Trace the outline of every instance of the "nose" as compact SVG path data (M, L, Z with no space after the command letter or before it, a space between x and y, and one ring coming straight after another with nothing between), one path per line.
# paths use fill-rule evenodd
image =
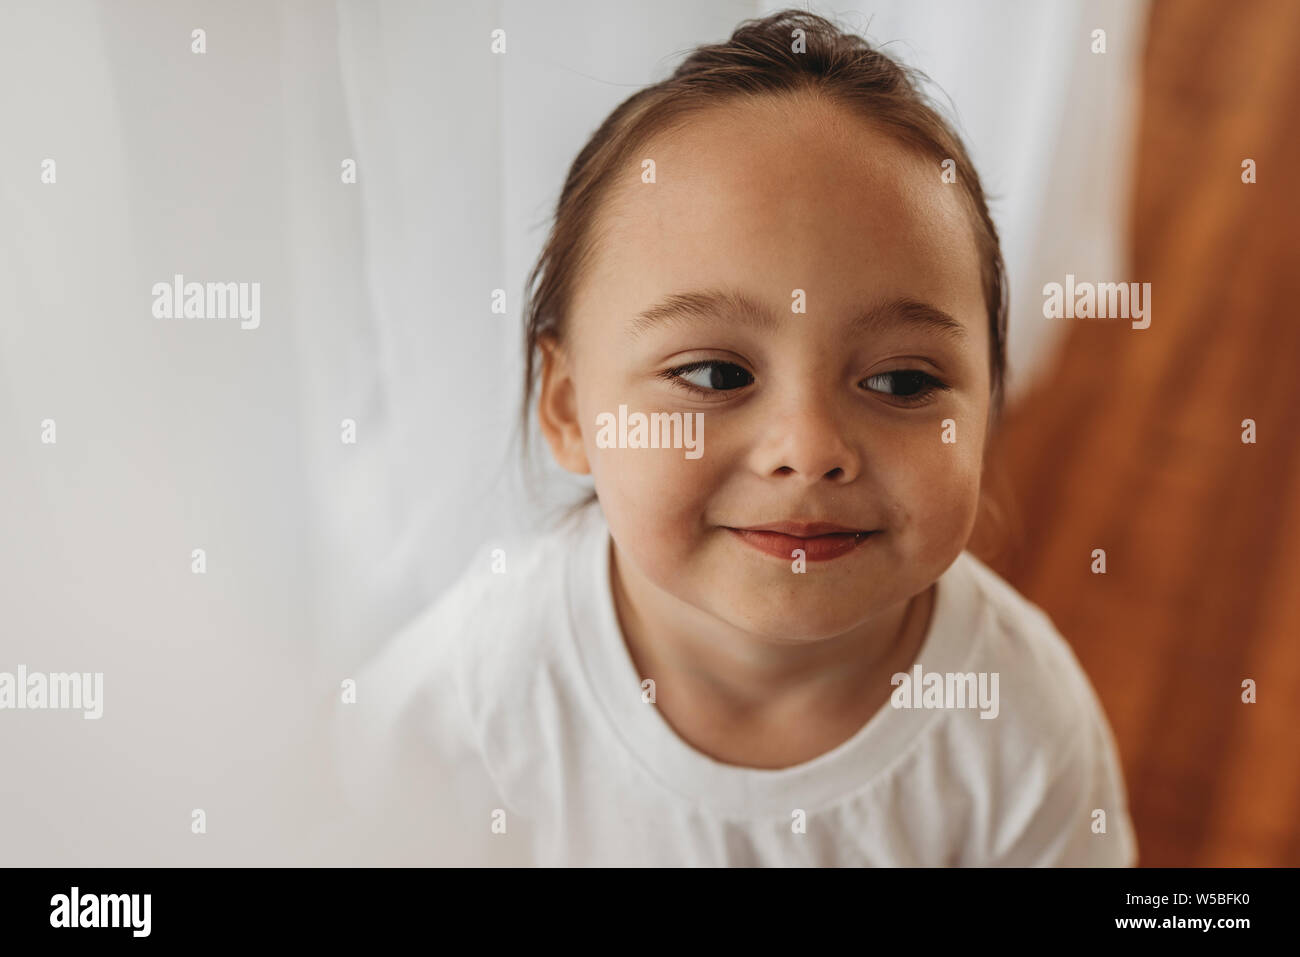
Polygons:
M752 464L758 474L811 485L824 481L839 485L850 483L859 476L862 462L848 430L850 410L840 409L837 400L819 393L783 400L781 410L772 416L752 454Z

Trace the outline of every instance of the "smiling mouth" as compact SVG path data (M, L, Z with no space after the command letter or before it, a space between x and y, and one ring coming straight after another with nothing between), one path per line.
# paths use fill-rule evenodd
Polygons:
M740 540L763 553L786 560L798 559L797 550L809 561L826 561L849 554L879 534L879 530L851 530L822 523L804 525L797 523L778 523L760 528L726 528Z

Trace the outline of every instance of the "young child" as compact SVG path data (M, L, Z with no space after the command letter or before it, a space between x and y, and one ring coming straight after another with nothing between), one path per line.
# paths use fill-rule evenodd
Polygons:
M395 640L358 681L358 705L345 718L364 763L346 771L388 800L410 863L594 865L1134 865L1137 851L1112 733L1088 679L1049 619L969 553L989 437L1001 408L1007 303L999 242L971 159L905 68L812 13L787 11L741 25L726 43L698 48L670 78L630 97L606 119L572 165L529 289L524 420L533 413L557 463L592 480L595 494L572 521L537 539L481 550L459 582Z

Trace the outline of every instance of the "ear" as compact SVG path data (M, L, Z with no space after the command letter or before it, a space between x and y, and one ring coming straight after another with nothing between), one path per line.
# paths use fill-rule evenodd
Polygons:
M591 469L586 455L578 414L575 383L568 354L552 334L539 339L539 345L542 355L541 378L537 413L540 428L557 463L566 470L576 474L590 474Z

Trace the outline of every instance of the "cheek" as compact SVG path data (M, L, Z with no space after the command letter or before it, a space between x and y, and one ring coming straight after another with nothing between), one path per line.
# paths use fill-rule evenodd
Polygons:
M890 478L891 516L907 549L919 565L945 565L964 548L974 526L979 503L983 457L982 423L980 429L968 428L965 435L958 433L957 443L943 444L938 436L914 442L906 455L899 458Z
M590 430L584 429L583 439L595 486L602 499L611 506L633 508L647 515L665 516L685 512L705 498L709 482L706 477L716 468L717 456L706 455L704 443L687 435L696 448L667 448L617 447L625 440L631 445L636 445L637 437L631 427L622 436L617 426L601 432L594 425ZM679 433L672 439L681 445L683 436ZM603 447L598 440L613 443L613 447ZM643 431L639 441L648 442Z
M707 411L685 423L691 412L673 408L658 391L637 385L626 371L605 362L581 369L586 387L580 398L582 441L601 508L618 544L647 577L661 584L680 572L699 541L711 491L716 485L722 464ZM673 412L683 415L682 426L676 427L648 419L645 430L638 433L634 416ZM655 443L679 446L659 448L619 446L648 443L653 430ZM627 407L621 419L619 405Z
M651 390L623 387L610 389L583 410L583 441L594 484L606 511L635 511L648 525L670 523L690 536L696 529L722 465L713 418L706 412L675 409Z
M647 576L659 582L671 576L674 569L680 569L703 530L702 523L713 481L709 475L712 459L706 454L697 459L686 459L682 449L597 448L593 437L588 450L595 488L608 523L620 544Z

